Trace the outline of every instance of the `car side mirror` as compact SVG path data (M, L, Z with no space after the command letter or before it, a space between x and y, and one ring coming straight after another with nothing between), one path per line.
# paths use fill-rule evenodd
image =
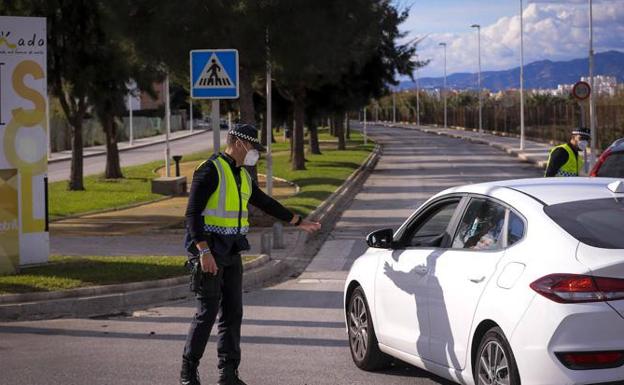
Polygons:
M370 247L387 249L392 248L393 244L393 229L380 229L382 230L377 230L369 234L366 239L367 245Z

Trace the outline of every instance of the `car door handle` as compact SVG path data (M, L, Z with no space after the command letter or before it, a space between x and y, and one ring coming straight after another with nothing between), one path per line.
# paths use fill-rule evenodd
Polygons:
M423 265L418 265L420 266L416 266L414 270L415 272L416 273L420 275L425 275L428 273L428 269L427 266Z
M469 277L469 280L474 283L480 283L484 281L486 277L484 276L480 276L482 277Z

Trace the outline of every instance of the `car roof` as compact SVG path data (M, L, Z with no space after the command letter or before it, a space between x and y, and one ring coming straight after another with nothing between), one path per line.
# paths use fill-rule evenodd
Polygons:
M614 178L566 177L568 178L543 178L521 179L491 182L462 186L450 189L443 192L440 194L451 193L471 193L485 195L491 195L492 191L497 188L509 188L530 196L546 205L550 205L574 201L607 198L612 198L616 196L624 198L624 194L614 194L608 188L608 184L621 179Z
M611 151L614 152L620 152L624 151L624 138L620 138L612 143L610 147Z

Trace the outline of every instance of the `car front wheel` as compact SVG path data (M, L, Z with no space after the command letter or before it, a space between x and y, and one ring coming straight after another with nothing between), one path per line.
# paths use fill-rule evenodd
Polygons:
M349 343L351 353L354 363L361 369L371 371L381 369L389 363L389 357L380 351L374 329L369 308L363 291L361 287L357 287L353 292L350 298L347 310L347 316Z
M493 327L484 335L479 346L476 357L474 378L477 385L520 385L520 381L517 366L511 349L502 331L499 327Z

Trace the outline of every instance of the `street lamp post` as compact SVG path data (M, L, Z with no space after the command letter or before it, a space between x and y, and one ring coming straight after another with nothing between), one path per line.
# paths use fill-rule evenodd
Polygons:
M474 24L470 26L477 29L478 45L478 90L479 112L479 133L481 134L483 133L482 124L482 97L481 74L481 61L480 38L480 24Z
M392 101L393 105L392 118L393 124L396 124L396 90L394 90L392 94Z
M419 91L419 83L418 66L416 66L416 79L415 77L416 85L416 126L420 128L420 112Z
M591 149L589 167L593 166L595 162L597 153L597 146L596 139L597 141L596 124L595 97L596 91L594 85L594 78L593 74L594 64L593 35L593 7L592 0L589 0L589 77L591 89L589 98L590 110Z
M446 93L447 85L447 56L446 49L447 45L446 42L442 42L438 45L443 46L444 50L444 84L443 89L444 111L444 127L446 130L447 126L447 91Z
M525 133L524 110L524 57L523 34L523 0L520 0L520 44L521 52L520 81L520 149L524 151L525 143Z

